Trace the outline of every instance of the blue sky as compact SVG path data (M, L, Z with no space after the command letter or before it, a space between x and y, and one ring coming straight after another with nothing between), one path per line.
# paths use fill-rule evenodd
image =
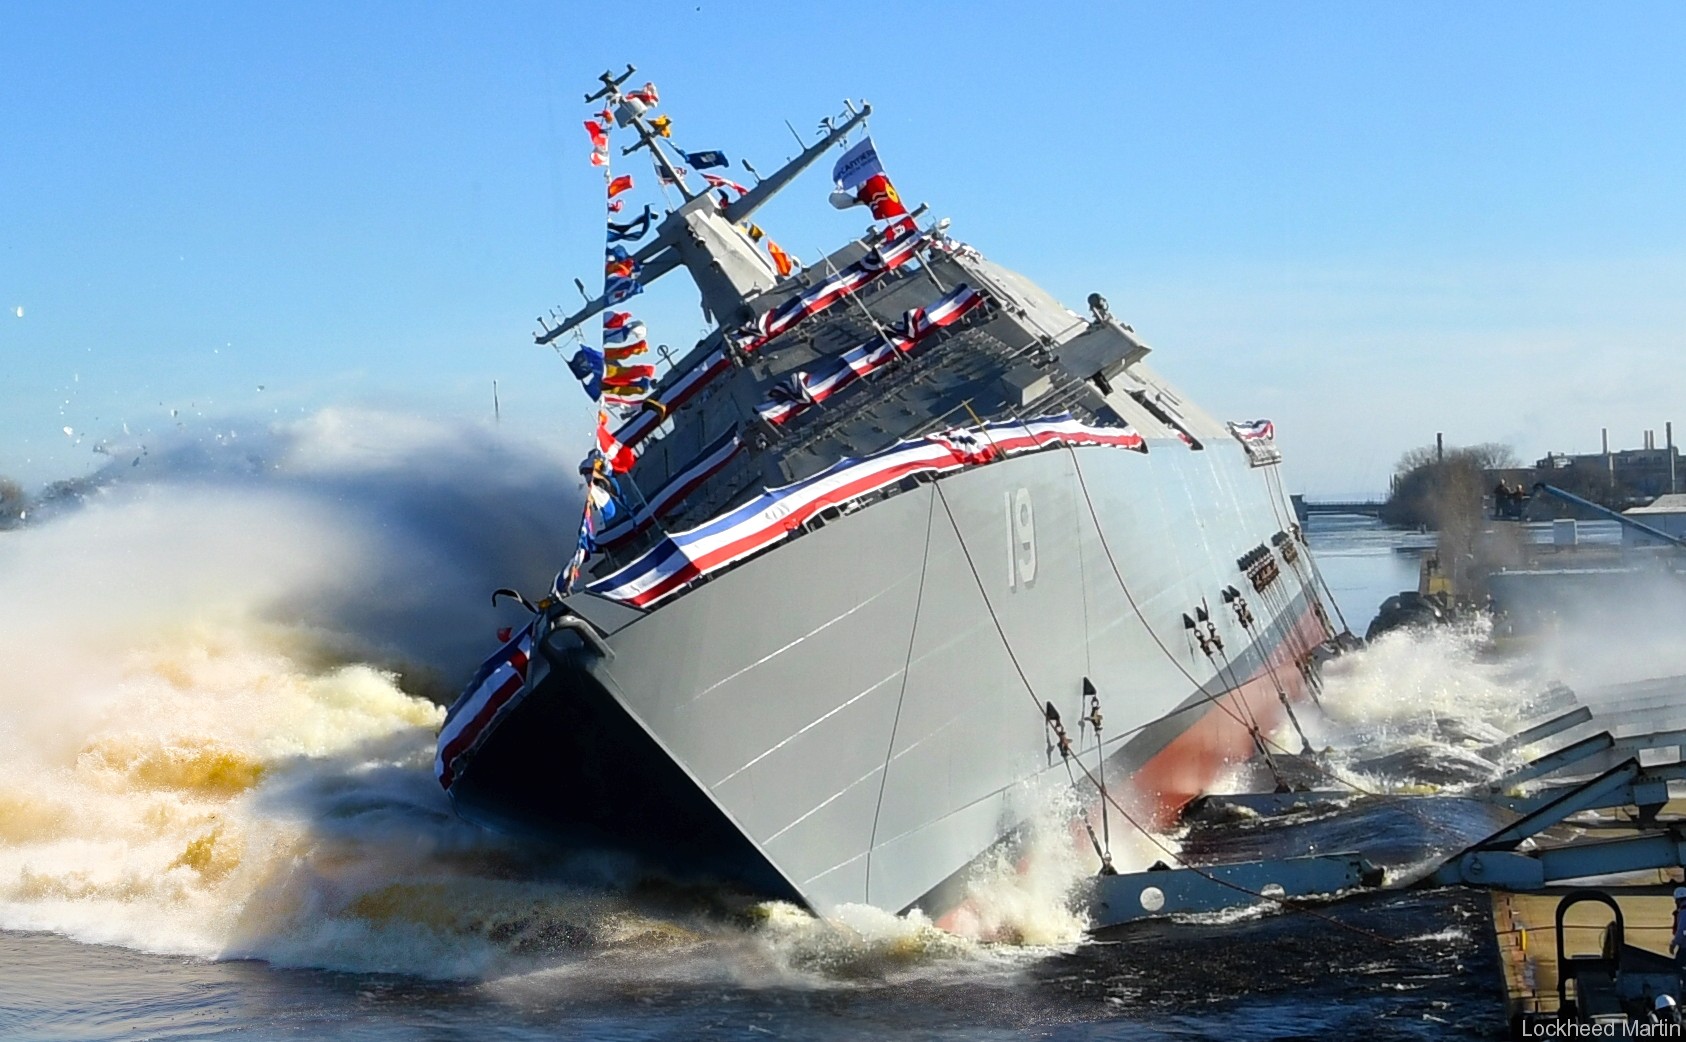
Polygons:
M1686 76L1686 8L1664 4L1488 4L724 5L42 3L8 9L0 59L0 472L33 484L90 470L99 440L291 418L333 403L490 420L493 379L510 429L585 445L588 406L558 358L531 343L534 316L577 301L572 278L600 279L601 181L587 163L581 97L602 70L632 61L657 85L685 148L719 148L767 172L795 149L785 119L805 136L847 96L872 100L874 137L903 196L954 220L954 233L1077 305L1095 289L1154 346L1156 366L1221 418L1274 418L1289 456L1288 485L1327 495L1381 488L1396 456L1444 431L1452 442L1509 441L1525 456L1596 447L1600 425L1620 444L1637 445L1643 428L1686 419ZM765 211L764 227L788 250L810 257L861 230L863 213L831 210L819 168ZM640 301L653 338L682 348L702 332L693 292L671 276ZM640 178L639 202L658 199L642 159L621 164Z

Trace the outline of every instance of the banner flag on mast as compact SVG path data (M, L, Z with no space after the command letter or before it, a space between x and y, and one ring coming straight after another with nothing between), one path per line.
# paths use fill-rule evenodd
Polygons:
M883 168L872 138L868 135L845 152L833 167L833 178L838 190L852 193L871 177L884 174Z
M669 174L667 169L652 154L652 163L659 182L663 185L674 185L678 183L677 179L682 178L689 172L684 166L673 167L673 175Z
M703 173L702 177L707 184L715 188L729 188L735 190L740 196L748 193L748 189L742 185L725 177Z
M836 188L831 197L832 204L843 210L855 205L868 205L875 220L888 220L907 215L907 210L885 172L871 137L867 136L846 152L834 165L833 176Z
M604 126L595 120L585 120L584 125L591 138L593 146L590 161L593 166L607 167L609 162L607 132Z
M715 150L696 152L680 152L694 169L701 170L729 166L729 160L723 152Z
M635 241L642 238L648 231L655 216L653 208L647 203L641 216L624 223L608 222L608 243Z
M569 369L581 382L587 394L595 400L601 396L603 379L605 371L605 355L591 347L582 345L567 362Z
M857 197L859 201L868 206L875 220L887 220L908 215L907 211L894 187L884 173L878 173L869 178L860 186Z

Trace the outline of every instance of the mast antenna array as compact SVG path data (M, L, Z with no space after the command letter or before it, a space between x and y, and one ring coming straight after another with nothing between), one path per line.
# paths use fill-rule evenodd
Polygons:
M586 95L584 101L588 104L604 98L610 98L618 100L620 94L619 87L636 72L636 68L628 62L625 72L617 78L611 72L606 71L598 78L604 83L604 87L595 93Z
M822 135L765 178L745 160L742 165L757 179L754 186L738 198L719 207L718 217L731 225L743 222L832 146L844 140L851 131L865 122L872 112L870 103L844 100L846 116L829 117L821 123ZM703 197L691 190L656 139L661 136L644 118L645 105L635 97L629 97L620 89L637 71L630 62L619 76L607 71L598 77L603 87L585 96L586 103L605 101L617 125L633 127L639 133L640 143L622 149L622 155L648 147L664 179L675 185L688 204ZM631 258L643 271L642 281L646 285L678 266L697 262L685 260L678 246L682 236L690 235L688 224L674 215L687 210L683 207L663 221L656 236L642 244ZM535 343L549 345L610 305L605 296L590 298L577 279L576 284L585 300L583 306L554 325L540 320L541 331L535 334Z
M643 118L644 106L625 97L620 88L637 70L630 62L618 77L607 71L598 76L604 87L584 97L587 104L606 99L612 108L615 120L620 125L633 127L639 135L640 141L621 150L623 155L628 155L640 148L647 148L651 151L664 180L674 185L687 202L696 197L678 170L655 139L658 135Z

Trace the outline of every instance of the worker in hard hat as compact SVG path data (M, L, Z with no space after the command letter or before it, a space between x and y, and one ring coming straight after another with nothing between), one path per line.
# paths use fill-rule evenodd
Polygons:
M1677 1003L1673 996L1664 994L1656 997L1653 1007L1649 1014L1648 1019L1652 1024L1665 1025L1671 1025L1678 1029L1682 1024L1682 1017Z

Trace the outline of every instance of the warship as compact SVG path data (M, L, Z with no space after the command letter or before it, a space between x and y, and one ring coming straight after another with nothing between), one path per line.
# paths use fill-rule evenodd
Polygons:
M523 627L490 657L450 710L439 737L436 771L459 815L488 826L632 851L671 873L711 878L820 912L851 902L925 913L945 926L965 915L968 882L982 860L1016 856L1043 787L1077 793L1071 836L1110 873L1112 827L1159 828L1239 763L1280 750L1271 737L1318 694L1317 661L1334 634L1321 583L1282 487L1271 423L1216 421L1147 364L1150 348L1093 293L1083 315L953 236L950 223L902 205L864 131L871 105L847 103L798 154L749 188L715 175L693 189L653 89L626 87L632 66L585 100L604 106L592 130L595 164L606 165L608 129L630 132L681 203L610 228L610 241L646 232L635 251L611 249L604 293L536 335L550 346L602 313L606 343L623 334L629 316L611 310L648 282L681 267L694 282L713 330L634 398L620 423L600 423L589 472L586 527L577 556ZM751 216L813 163L835 150L833 204L867 203L875 219L867 233L804 268L762 244Z

